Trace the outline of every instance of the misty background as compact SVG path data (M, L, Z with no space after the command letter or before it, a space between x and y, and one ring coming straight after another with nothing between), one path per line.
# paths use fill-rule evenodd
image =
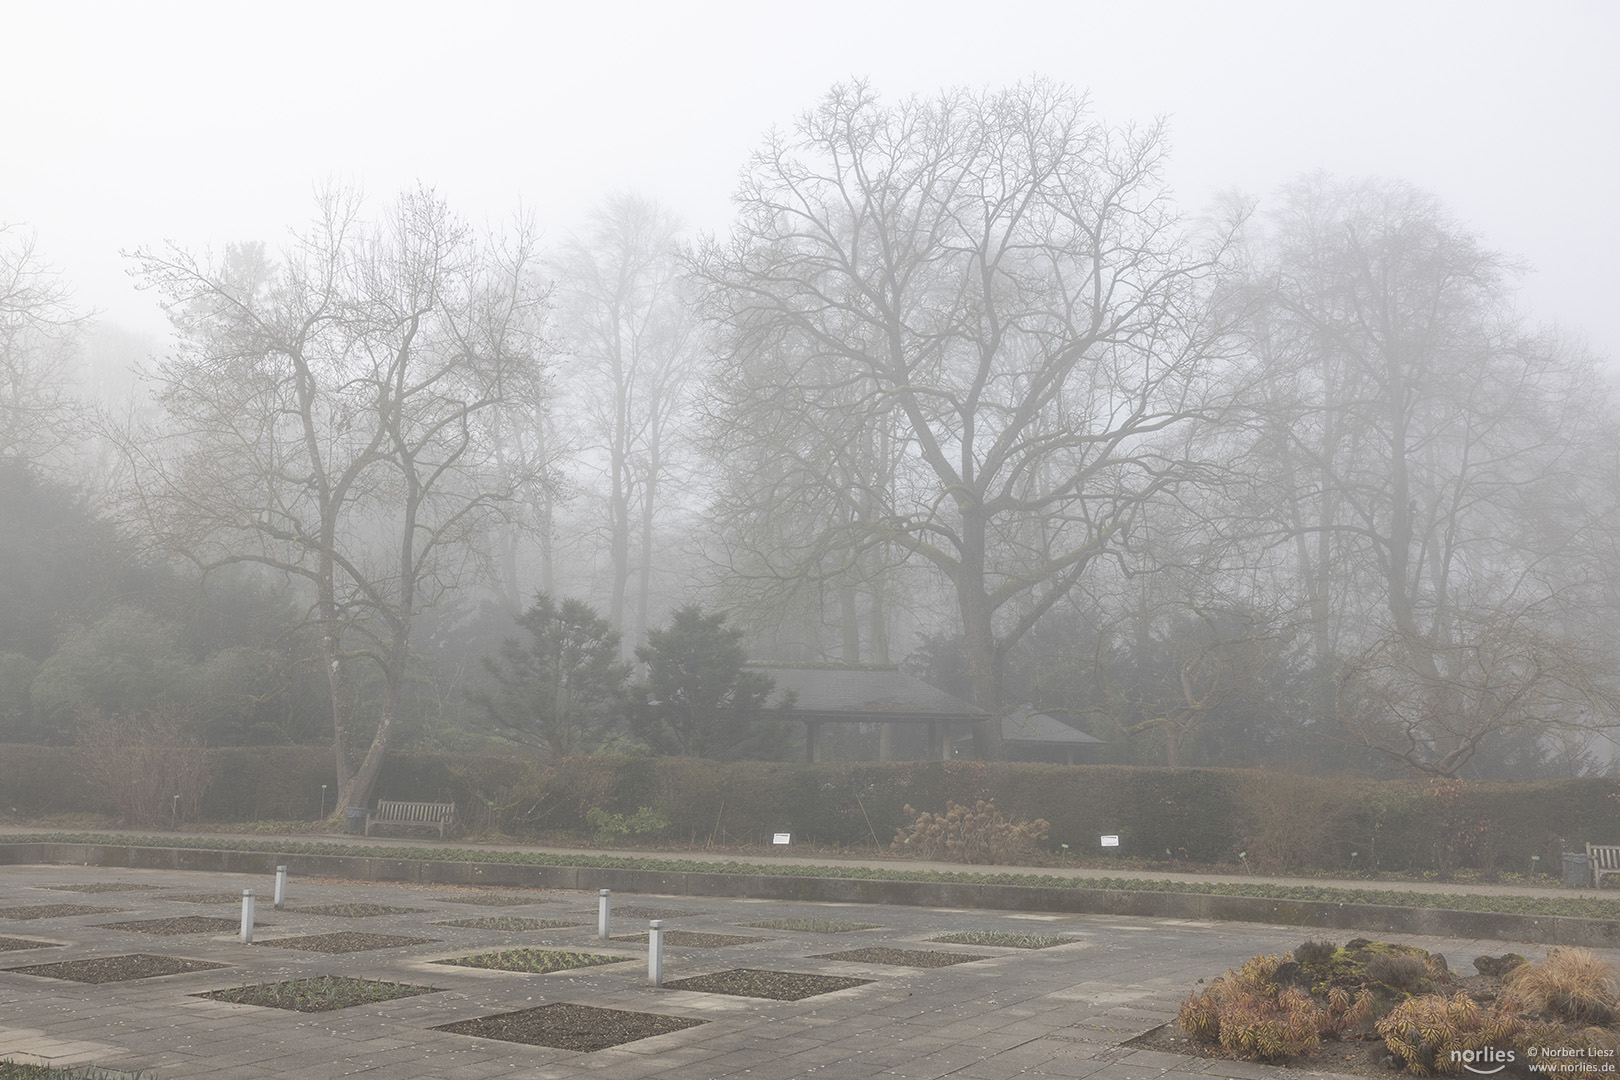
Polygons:
M661 633L707 634L761 662L897 664L993 712L1033 706L1108 741L1107 760L1437 775L1543 776L1607 770L1620 697L1620 449L1612 389L1620 336L1614 265L1618 15L1606 4L1354 4L1331 13L1285 5L831 5L630 6L603 13L520 6L290 5L258 17L199 5L9 5L14 101L0 171L5 379L0 740L73 742L129 716L219 743L337 741L339 783L362 785L387 746L519 746L542 753L658 750L636 723ZM792 732L746 745L763 757L803 753ZM852 734L830 754L868 757L877 744ZM979 732L974 753L999 756L999 737Z

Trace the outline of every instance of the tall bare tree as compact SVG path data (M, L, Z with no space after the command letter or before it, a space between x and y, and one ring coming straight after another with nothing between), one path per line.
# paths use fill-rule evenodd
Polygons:
M887 107L863 83L841 87L753 156L740 188L734 236L704 250L697 269L722 343L713 392L771 386L805 417L800 429L894 431L896 473L879 479L849 459L855 439L831 448L850 464L818 479L824 501L848 512L825 516L816 545L860 551L880 542L932 566L949 584L966 644L975 704L997 710L1006 652L1129 532L1143 504L1185 481L1194 469L1165 438L1200 415L1212 338L1201 299L1213 257L1182 240L1159 178L1165 143L1160 128L1111 128L1090 117L1085 101L1062 87L1040 82L992 93L957 91ZM727 411L734 454L796 456L795 434L759 439L753 404L734 397ZM999 725L981 724L975 740L980 754L1000 757Z
M569 240L555 263L560 328L577 362L574 391L583 405L583 440L599 453L604 481L605 527L610 563L609 621L624 634L625 657L646 640L651 602L656 526L664 503L676 433L674 420L683 407L689 370L692 322L689 306L681 294L682 274L677 250L681 224L656 204L635 196L621 195L608 199L593 215L586 235ZM632 576L635 580L632 615L630 597Z
M529 477L497 459L498 417L528 403L546 347L539 335L542 295L536 284L532 231L522 226L510 237L478 237L429 190L409 192L376 221L363 220L357 199L337 194L322 198L314 226L272 261L261 245L233 247L217 265L181 251L137 253L140 274L164 296L182 347L152 373L165 414L164 427L129 441L138 505L158 534L206 571L241 562L263 563L309 584L332 697L338 806L365 804L390 741L409 664L412 617L486 565L490 531L515 513ZM362 659L376 666L378 724L362 761L354 763L351 666Z
M69 289L58 274L38 252L36 234L21 227L0 223L0 459L24 462L35 468L57 468L64 464L63 454L81 433L73 422L83 412L72 393L78 336L88 318L73 306Z
M1318 177L1289 190L1256 252L1251 280L1258 295L1249 334L1262 375L1256 421L1261 506L1270 509L1271 535L1290 551L1299 604L1319 658L1340 664L1334 702L1351 740L1421 772L1454 777L1490 739L1511 731L1592 730L1620 719L1601 613L1612 600L1615 569L1596 549L1615 504L1611 465L1617 445L1612 410L1590 357L1548 335L1528 332L1510 306L1511 265L1450 219L1433 198L1400 184L1345 184Z

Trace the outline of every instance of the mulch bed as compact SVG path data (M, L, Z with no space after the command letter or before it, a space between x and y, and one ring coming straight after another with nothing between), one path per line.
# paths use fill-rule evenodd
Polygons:
M872 924L813 918L784 918L782 919L770 919L738 924L746 927L776 930L817 933L843 933L882 928L877 924Z
M810 958L873 964L925 968L936 968L989 959L989 956L934 950L917 950L881 947L870 947L814 956Z
M490 906L518 906L530 904L555 902L552 898L511 894L490 893L486 894L448 895L429 897L434 901Z
M159 891L167 887L150 884L115 883L97 883L69 884L36 886L38 888L55 891L68 891L92 894L137 891Z
M230 904L239 903L242 898L240 893L224 892L213 892L211 893L188 893L164 895L158 898L167 901L200 904Z
M589 1052L700 1025L707 1021L563 1003L548 1005L438 1026L437 1030L483 1038L559 1049Z
M13 972L94 984L133 980L230 967L223 964L144 954L133 954L120 956L86 959L5 969Z
M801 973L746 969L734 969L665 983L665 988L729 995L793 1001L867 984L875 980Z
M0 909L0 918L26 920L64 917L95 914L108 914L121 912L128 909L102 907L92 905L70 904L52 904L50 905L34 905Z
M670 929L662 932L665 945L703 948L724 947L765 941L769 938ZM614 935L611 940L644 943L649 941L650 934L646 931L638 934Z
M428 909L392 906L370 903L347 903L322 905L292 909L301 914L310 914L351 918L359 918L388 915L420 913Z
M611 916L637 919L660 920L705 915L709 912L631 905L611 907Z
M330 953L345 953L422 944L433 943L439 939L432 939L351 931L259 941L253 944L271 947Z
M431 925L476 929L511 931L531 931L587 925L579 920L557 919L544 919L517 917L501 917L497 916L435 922Z
M197 994L193 996L234 1003L306 1012L321 1012L444 991L438 988L330 975L237 987Z
M1081 939L1059 935L1048 935L995 931L969 931L943 935L928 940L934 943L945 943L982 946L1007 947L1025 949L1043 949L1073 943Z
M165 935L176 935L206 933L216 933L237 930L241 927L239 920L200 916L184 916L170 918L141 920L107 924L97 924L97 928L104 928L143 933Z
M626 962L636 958L555 950L525 949L512 949L434 961L439 964L526 973L541 974L571 969Z
M0 952L7 951L19 951L39 948L58 947L64 947L62 943L50 942L43 942L34 940L0 936Z

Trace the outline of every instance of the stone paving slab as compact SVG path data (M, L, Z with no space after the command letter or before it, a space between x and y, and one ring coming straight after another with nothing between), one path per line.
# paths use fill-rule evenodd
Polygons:
M791 1003L653 988L646 983L645 946L597 940L594 924L521 933L435 926L434 921L466 915L468 906L430 897L444 886L292 880L283 912L271 909L271 879L228 873L65 866L0 866L0 898L52 896L42 886L100 881L198 892L255 890L265 928L257 940L352 929L357 921L298 910L329 903L372 903L421 910L364 919L366 932L439 939L431 943L344 954L303 953L241 944L234 932L159 939L131 948L130 935L96 925L98 914L30 921L29 935L61 942L51 961L145 952L227 964L227 968L118 983L80 984L0 970L0 1057L149 1074L155 1080L189 1077L386 1077L390 1080L480 1080L485 1077L716 1080L722 1077L823 1080L889 1078L992 1080L1021 1076L1140 1080L1273 1076L1266 1068L1120 1048L1121 1043L1172 1018L1190 986L1258 953L1287 950L1308 935L1302 928L1113 916L1037 915L963 909L703 898L704 914L682 917L682 928L709 933L758 933L766 939L718 950L672 946L665 953L666 980L742 967L873 978L870 984ZM701 1019L701 1025L590 1054L438 1032L437 1025L560 1001ZM766 918L814 917L879 924L859 935L860 946L940 949L926 939L951 931L1040 929L1075 937L1072 943L1038 951L974 945L988 960L927 970L815 959L852 935L743 931L740 924ZM317 974L428 984L443 991L319 1014L232 1004L192 996L206 991ZM629 962L536 975L440 965L436 960L514 946L621 954ZM1546 948L1502 943L1379 935L1446 953L1459 968L1477 955L1513 949L1539 959ZM159 892L116 892L125 919L171 916L176 907ZM553 893L551 908L594 912L596 895ZM615 893L616 904L666 907L670 897ZM38 953L0 954L0 968L24 966ZM641 921L615 918L614 933L643 929ZM0 918L0 934L18 929Z

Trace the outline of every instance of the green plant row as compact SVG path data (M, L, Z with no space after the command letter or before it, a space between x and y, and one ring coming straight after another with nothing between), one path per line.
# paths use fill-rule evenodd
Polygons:
M110 1072L91 1067L55 1067L18 1062L11 1059L0 1060L0 1080L147 1080L147 1074L131 1074L119 1072Z
M1031 886L1138 892L1217 895L1322 903L1347 903L1532 915L1620 919L1620 899L1517 895L1457 894L1397 890L1128 878L1078 878L1047 874L979 872L950 872L835 865L806 866L775 863L713 862L678 858L634 857L457 848L434 848L324 842L279 842L272 846L251 839L159 836L154 837L72 833L9 836L9 843L65 843L152 848L176 848L381 858L417 861L467 862L784 877L804 877Z

